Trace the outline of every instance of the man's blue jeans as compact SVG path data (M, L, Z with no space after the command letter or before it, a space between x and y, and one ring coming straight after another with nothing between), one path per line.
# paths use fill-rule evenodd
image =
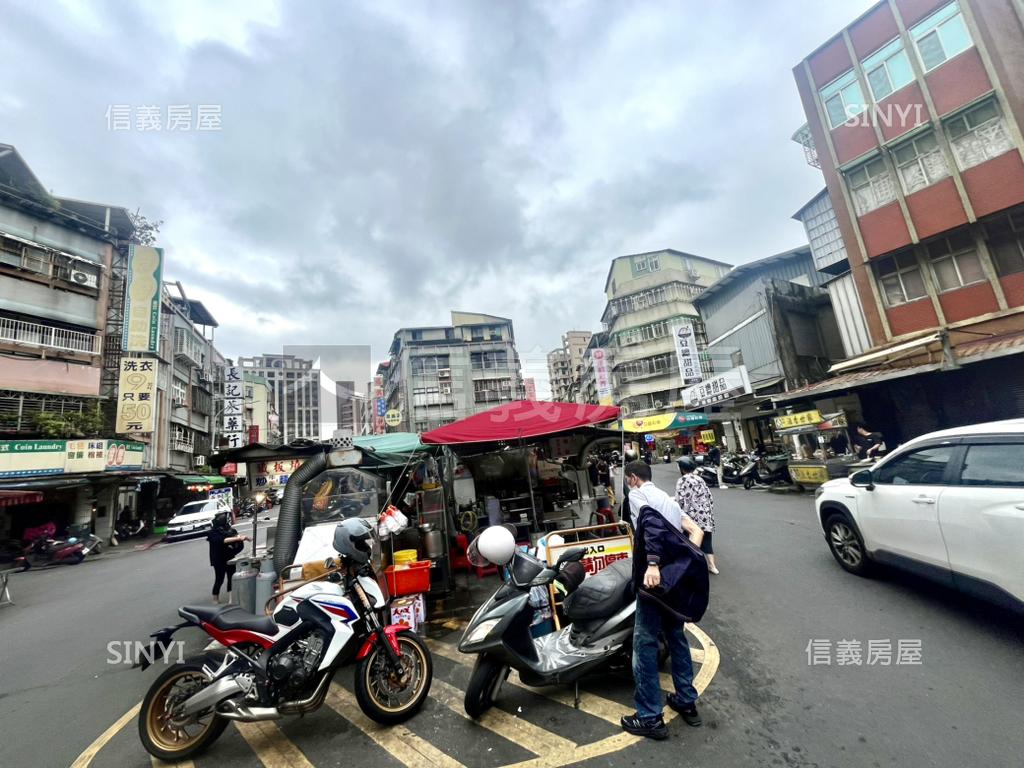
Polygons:
M678 701L685 706L696 702L698 694L692 683L693 671L690 649L685 636L683 624L666 614L659 606L646 600L637 598L632 663L635 682L635 700L638 716L644 719L654 718L662 714L664 702L659 677L658 659L659 653L659 636L663 636L670 652L672 677Z

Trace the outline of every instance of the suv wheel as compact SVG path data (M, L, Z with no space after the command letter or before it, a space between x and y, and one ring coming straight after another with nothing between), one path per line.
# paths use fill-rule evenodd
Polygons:
M867 575L870 569L870 565L862 539L855 526L846 515L835 513L828 517L825 522L825 528L826 536L831 553L842 568L848 572L861 576Z

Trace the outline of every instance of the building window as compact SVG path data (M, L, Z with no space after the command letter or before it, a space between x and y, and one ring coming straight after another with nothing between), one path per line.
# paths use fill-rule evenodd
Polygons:
M411 366L412 374L416 375L427 374L434 374L443 369L449 369L449 355L436 355L434 356L420 356L411 358Z
M820 90L820 97L825 107L831 128L835 128L854 117L862 113L866 108L866 103L854 70L851 70Z
M635 257L633 263L634 271L639 273L659 271L660 267L660 261L658 255L645 255L643 256Z
M984 224L986 241L998 274L1002 276L1024 271L1024 211L1017 211Z
M955 157L960 170L965 170L1011 150L1013 145L1008 135L998 107L994 100L989 100L949 120L945 123Z
M878 261L875 267L876 274L887 306L897 306L923 297L927 293L915 255L909 250Z
M473 370L497 369L508 367L508 350L498 350L496 351L471 353L471 366Z
M476 403L491 402L498 402L502 400L512 400L512 380L509 378L500 378L498 379L492 379L476 380L473 382L474 388L474 399Z
M954 290L973 283L983 282L987 279L982 268L975 246L974 240L970 232L963 230L931 242L927 246L932 269L940 291Z
M187 400L187 388L185 383L176 378L172 381L172 399L174 404L184 404Z
M896 199L895 187L890 173L883 159L879 157L862 164L848 172L847 176L855 206L858 215L863 215L887 204Z
M913 72L901 41L897 38L862 62L865 73L875 101L879 101L914 80Z
M940 65L947 60L971 47L972 41L957 2L945 6L910 29L910 33L916 44L923 68L928 71Z
M941 179L949 176L948 166L933 132L929 131L896 147L893 151L898 171L905 193L909 195L932 184Z
M438 387L427 387L423 388L413 388L413 403L414 407L421 407L431 405L437 405L441 403Z

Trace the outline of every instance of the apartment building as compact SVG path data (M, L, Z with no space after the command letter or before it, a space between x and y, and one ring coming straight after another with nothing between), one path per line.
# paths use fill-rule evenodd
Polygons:
M524 378L524 399L532 401L537 401L537 393L536 380L532 377Z
M130 238L135 230L125 208L101 206L51 196L14 147L0 143L0 351L4 352L0 373L0 434L10 437L37 433L41 419L70 421L89 418L101 405L104 343L108 317L111 271L116 249Z
M551 351L547 355L548 372L552 401L569 402L571 398L573 379L569 356L564 347L560 346Z
M281 441L278 417L273 396L273 392L267 379L250 371L243 371L244 387L244 415L245 425L254 441L270 445L278 445Z
M279 420L280 439L284 444L298 439L320 440L322 436L321 415L321 372L311 360L306 360L293 355L275 354L264 354L259 356L239 358L239 364L245 373L253 374L267 380ZM323 396L335 398L336 394L333 386Z
M1012 0L882 0L795 66L794 75L808 121L795 137L805 145L809 161L822 169L828 201L818 197L802 209L810 220L817 205L822 232L831 227L840 237L820 249L824 265L834 258L839 275L848 264L847 298L859 301L870 351L849 332L843 340L852 358L832 367L833 379L794 395L811 397L846 391L862 392L866 417L889 423L900 439L930 428L989 417L1000 418L1024 413L1024 393L1009 385L1024 375L1019 355L1024 349L1024 145L1021 131L1024 107L1024 8ZM962 393L986 392L965 409ZM986 386L990 381L1009 382L997 388Z
M451 311L451 325L400 329L395 333L388 358L376 371L382 378L384 408L400 413L400 425L388 427L389 431L426 431L509 401L522 400L525 395L520 359L516 347L512 320L485 314Z
M583 353L579 377L579 401L588 404L600 404L597 386L597 377L595 369L593 354L594 350L606 348L608 343L608 334L602 331L592 334Z
M730 271L732 265L670 249L618 257L611 262L605 286L607 302L602 318L611 359L615 401L623 410L625 415L642 416L679 405L682 382L679 374L672 333L674 327L684 322L693 323L700 349L705 347L707 341L703 326L693 300L710 285Z

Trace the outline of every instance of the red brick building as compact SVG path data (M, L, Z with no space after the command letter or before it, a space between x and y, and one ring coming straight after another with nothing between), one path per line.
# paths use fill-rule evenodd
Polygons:
M872 347L869 353L834 366L851 391L891 378L958 369L1024 352L1024 8L1020 0L883 0L805 58L793 70L809 125L798 134L822 171ZM1005 410L1024 410L1024 394L984 410L986 418L1019 415ZM841 377L806 390L808 395L839 391L844 382ZM1024 379L1024 362L1014 361ZM951 419L935 417L936 426ZM990 342L980 353L978 342Z

